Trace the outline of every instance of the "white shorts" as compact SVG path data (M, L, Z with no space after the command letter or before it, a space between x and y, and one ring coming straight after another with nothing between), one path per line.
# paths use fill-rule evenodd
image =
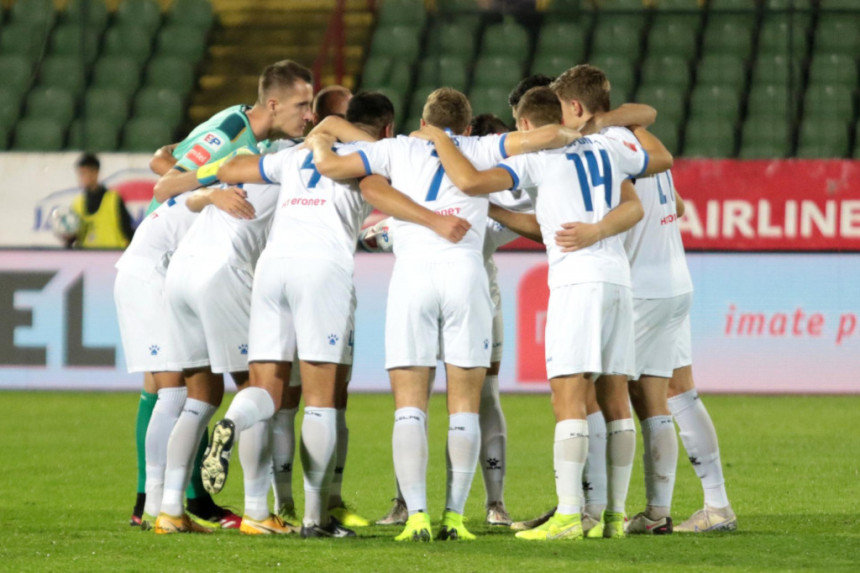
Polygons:
M217 264L202 258L184 257L172 261L167 274L165 289L170 308L170 323L171 340L176 350L170 365L175 369L187 369L209 366L213 373L240 372L248 370L248 330L250 315L251 289L253 278L249 272L229 265Z
M249 362L292 362L296 356L303 361L345 364L352 364L353 357L354 317L356 301L352 277L349 271L332 261L305 259L268 258L259 260L255 273L250 326L250 345Z
M145 280L121 269L117 273L114 292L117 315L127 368L130 373L139 372L157 372L168 371L168 353L170 348L169 319L168 305L164 293L164 276L152 272L150 279Z
M678 332L676 340L676 351L674 368L676 369L692 365L691 326L689 312L681 325Z
M645 375L670 378L675 367L682 326L689 313L692 301L692 292L670 298L654 299L634 299L634 319L636 366L635 379Z
M547 375L549 379L561 376L585 373L594 374L594 378L601 374L633 376L634 370L634 333L631 288L609 283L593 282L555 288L550 291L545 334Z
M492 331L491 358L490 359L491 363L500 362L503 354L504 336L504 325L502 305L500 289L497 278L497 267L492 259L485 260L485 268L488 276L490 296L493 306Z
M480 259L466 259L452 262L438 263L396 261L389 288L386 316L386 369L417 366L436 367L437 357L445 363L464 368L489 367L491 350L492 324L492 302L490 298L486 272Z

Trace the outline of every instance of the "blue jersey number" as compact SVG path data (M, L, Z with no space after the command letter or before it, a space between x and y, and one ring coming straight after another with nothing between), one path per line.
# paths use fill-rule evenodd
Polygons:
M576 169L586 211L593 212L593 207L591 189L603 185L605 201L608 207L612 208L612 172L607 151L599 150L603 171L601 175L594 152L587 150L583 152L591 181L590 185L585 167L579 154L566 154L567 159L572 160Z
M440 164L433 176L425 200L427 202L435 201L437 198L445 172L443 166Z
M674 203L674 194L672 190L672 185L671 181L670 176L666 175L667 182L668 198L666 193L664 193L663 188L660 181L662 173L656 177L657 186L660 204L664 206L670 198Z
M309 152L305 160L301 166L301 169L309 169L313 171L308 182L308 188L311 189L315 188L321 177L321 175L316 168L313 159L313 153Z

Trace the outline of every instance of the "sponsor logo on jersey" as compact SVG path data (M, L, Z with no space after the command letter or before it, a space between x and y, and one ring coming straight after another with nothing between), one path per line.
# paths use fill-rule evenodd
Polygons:
M635 152L637 151L637 146L632 143L627 141L623 141L624 145L630 149Z
M216 147L221 145L222 141L215 135L210 133L205 136L203 142Z
M157 356L161 348L157 345L151 345L149 348L150 355L155 356Z
M335 334L331 334L326 338L328 339L328 343L333 346L336 345L339 340L339 337Z
M211 153L201 145L196 145L187 153L187 157L195 164L199 166L203 166L208 162L211 157Z

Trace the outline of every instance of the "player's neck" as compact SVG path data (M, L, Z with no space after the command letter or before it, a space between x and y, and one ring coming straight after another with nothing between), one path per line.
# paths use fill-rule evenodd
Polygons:
M271 116L263 106L259 104L255 104L251 109L246 112L250 127L256 141L262 141L268 138L271 130Z

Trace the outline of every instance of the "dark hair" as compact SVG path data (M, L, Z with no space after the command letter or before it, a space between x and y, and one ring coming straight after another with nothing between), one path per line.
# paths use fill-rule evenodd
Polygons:
M91 153L85 153L78 159L76 163L76 167L80 168L84 167L93 169L98 170L100 169L100 162L96 155Z
M318 121L335 114L332 107L343 98L348 98L352 95L350 90L344 86L336 85L332 85L324 88L317 93L314 99L313 106L313 112L317 115Z
M469 125L471 120L472 112L469 100L462 92L449 87L443 87L435 90L428 96L423 109L422 118L425 122L441 129L450 129L456 134L463 134Z
M567 102L577 100L591 113L604 112L610 110L610 83L605 73L599 68L586 64L581 64L567 70L554 81L550 87L563 100Z
M550 77L543 74L536 74L527 77L521 80L510 93L508 97L508 104L515 109L518 105L523 95L532 88L549 86L553 82L555 78Z
M393 104L389 98L380 92L370 91L372 92L361 92L353 96L349 102L345 118L351 123L369 126L378 132L394 121L395 112Z
M476 116L471 120L471 135L476 136L481 136L493 134L507 133L510 129L507 124L496 115L487 113Z
M261 103L265 101L267 95L274 89L279 89L290 88L298 81L303 81L309 83L313 81L311 71L303 66L291 60L283 60L278 62L271 64L265 68L260 76L258 84L258 99Z
M531 89L523 95L516 110L517 117L528 119L534 127L541 127L545 125L558 124L562 124L562 110L560 102L555 93L548 87L537 87Z

